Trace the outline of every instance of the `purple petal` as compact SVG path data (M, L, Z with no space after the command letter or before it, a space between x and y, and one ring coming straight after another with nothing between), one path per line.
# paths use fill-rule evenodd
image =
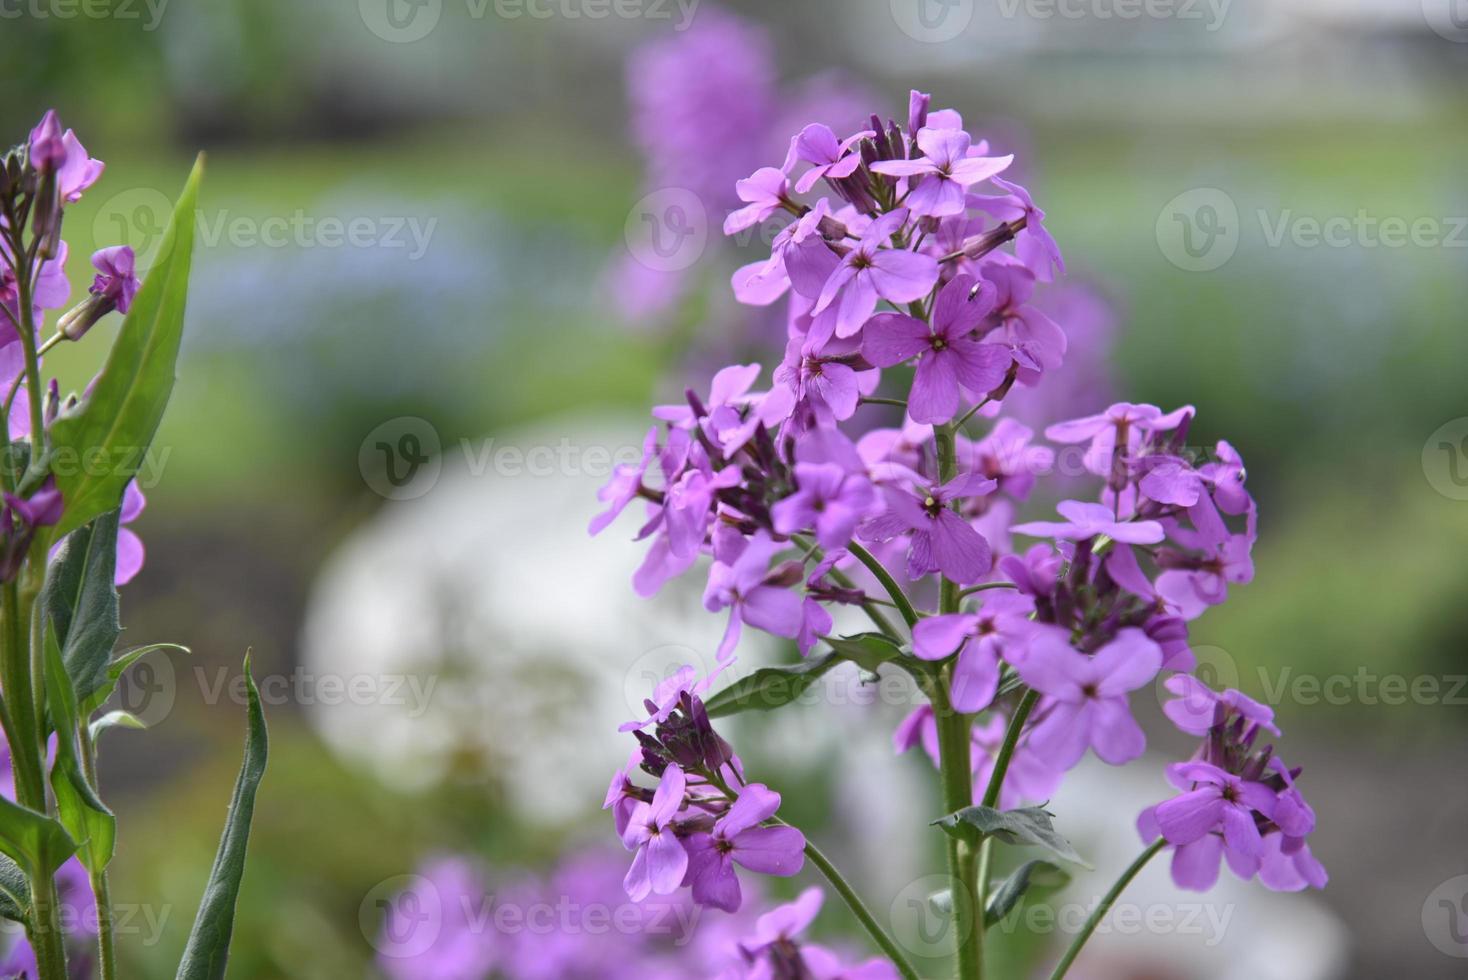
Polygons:
M734 841L733 859L740 865L755 872L780 876L790 876L798 873L803 867L805 840L800 831L795 828L786 826L754 827L739 835Z

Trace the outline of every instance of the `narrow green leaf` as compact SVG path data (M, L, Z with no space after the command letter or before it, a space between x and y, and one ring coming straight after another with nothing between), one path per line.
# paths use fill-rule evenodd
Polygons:
M90 737L95 741L101 733L112 728L128 728L138 730L144 730L148 727L146 723L128 711L122 710L114 710L99 718L92 721L89 728Z
M120 654L109 663L106 672L106 679L100 687L80 702L79 708L81 716L89 716L106 702L113 692L123 673L138 660L150 653L160 650L174 650L190 655L192 650L182 645L170 643L156 643L129 649Z
M975 804L932 822L951 836L974 843L989 835L1010 845L1031 845L1043 847L1065 860L1086 867L1090 867L1054 829L1051 814L1039 807L1028 807L1005 811Z
M748 710L771 710L796 700L820 677L846 658L834 653L788 666L759 668L749 675L735 682L704 702L710 718L724 717Z
M177 974L177 980L222 980L225 974L237 897L244 872L247 847L257 788L264 773L268 751L267 731L258 691L250 673L248 654L244 666L248 689L248 729L243 762L231 801L225 828L208 883Z
M121 631L118 594L114 584L119 513L115 509L69 534L61 544L60 553L48 568L42 602L56 632L67 674L71 677L78 701L83 701L104 685L113 648Z
M95 874L106 868L115 850L116 818L95 794L82 769L77 741L78 723L76 695L62 659L53 628L47 627L45 649L46 697L48 711L57 734L57 756L51 772L51 782L61 822L78 845L78 858L87 870Z
M53 450L50 464L65 503L64 514L52 533L56 538L119 506L125 487L137 472L155 434L174 386L176 361L181 339L194 235L197 194L203 170L202 154L196 163L180 197L162 241L157 261L134 299L91 394L77 408L58 417L51 427Z
M21 867L8 857L0 855L0 917L23 924L27 923L30 915L29 881Z
M1042 860L1031 860L1022 865L1001 882L989 898L985 910L986 925L995 925L1011 911L1028 892L1052 891L1062 887L1070 881L1070 874L1053 862Z
M844 658L858 664L862 669L875 672L878 666L902 656L902 648L894 641L882 633L865 632L845 637L826 637L825 641L831 646L833 650Z

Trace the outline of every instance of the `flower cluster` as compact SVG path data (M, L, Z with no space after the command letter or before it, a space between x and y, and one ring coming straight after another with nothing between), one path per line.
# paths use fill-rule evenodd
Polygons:
M628 896L638 902L653 894L667 896L689 886L694 903L734 912L742 905L742 892L735 865L763 874L793 876L803 868L805 840L801 832L774 819L782 798L763 784L747 782L742 763L727 742L714 731L699 693L707 684L696 680L692 668L685 668L661 684L646 704L650 717L622 726L636 735L639 747L610 785L604 807L611 809L624 846L635 855L624 882ZM632 777L639 770L659 780L655 790L640 787Z
M133 250L125 245L102 248L91 256L96 273L85 299L58 316L55 335L43 343L40 334L47 311L65 308L72 291L65 269L69 249L61 234L66 208L78 201L103 173L104 162L90 157L73 130L64 129L55 111L48 111L30 133L29 140L0 158L0 380L8 425L6 434L7 466L26 471L3 495L4 506L0 511L0 581L13 581L38 530L59 523L64 505L53 476L45 475L32 457L33 429L37 422L46 427L77 404L75 398L62 399L54 379L45 387L39 414L31 411L28 385L41 389L39 374L44 353L60 342L80 340L91 327L111 312L127 313L140 286ZM141 568L143 546L133 531L120 530L116 582L123 585ZM121 515L124 524L137 516L145 501L135 483L128 486Z
M1167 777L1183 794L1142 812L1137 825L1144 840L1155 841L1159 836L1173 847L1172 874L1178 886L1203 892L1215 884L1222 859L1242 880L1257 877L1268 889L1295 892L1310 887L1323 888L1329 879L1323 866L1312 854L1306 839L1315 827L1315 815L1296 785L1301 769L1288 767L1274 754L1273 745L1257 746L1262 731L1278 736L1272 710L1235 690L1216 693L1193 677L1179 673L1165 683L1176 696L1164 709L1179 730L1205 739L1191 760L1168 767Z
M861 606L930 699L904 720L893 738L899 752L920 744L939 767L966 766L975 775L972 798L1005 806L1044 800L1089 751L1111 766L1139 758L1147 745L1128 698L1167 670L1194 692L1188 624L1251 578L1258 516L1239 453L1226 441L1204 450L1188 441L1196 410L1124 402L1035 431L1004 412L1010 391L1037 386L1064 362L1067 334L1032 302L1039 287L1065 270L1061 255L1029 191L1003 177L1013 160L966 132L959 114L913 92L906 125L874 116L855 134L810 124L793 136L783 165L762 167L736 185L742 206L728 214L726 234L778 222L770 256L742 267L731 279L735 297L748 304L786 303L787 348L763 391L759 364L735 364L716 372L708 389L655 409L640 462L620 468L600 494L605 508L591 523L596 534L636 501L644 507L638 538L650 544L633 586L646 596L708 557L705 608L729 615L715 675L733 661L744 626L794 640L804 656L833 631L835 605ZM1237 872L1277 888L1324 881L1303 840L1315 822L1294 787L1294 773L1254 747L1258 720L1221 709L1196 732L1210 738L1202 757L1170 773L1186 794L1143 821L1178 849L1174 876L1187 888L1212 883L1204 867L1224 852ZM696 902L724 894L697 872L700 844L681 853L666 838L689 839L688 822L739 819L709 839L737 855L735 840L772 814L777 795L746 786L727 748L708 727L698 697L712 682L689 671L669 682L650 705L658 735L643 735L643 769L662 779L655 794L619 777L612 793L625 843L639 852L628 886L635 896L692 882ZM1041 477L1066 478L1044 497L1056 503L1059 520L1016 521ZM957 715L970 736L944 746L944 719ZM908 634L891 625L883 605L900 612ZM993 420L985 433L970 432L974 420ZM1232 691L1219 704L1243 704Z

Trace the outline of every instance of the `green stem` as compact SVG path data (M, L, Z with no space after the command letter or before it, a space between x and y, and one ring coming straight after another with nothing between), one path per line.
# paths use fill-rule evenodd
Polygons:
M1165 839L1160 838L1141 853L1116 881L1087 919L1080 932L1072 942L1051 975L1051 980L1061 980L1065 975L1087 941L1123 891L1151 859L1167 845Z
M849 552L866 566L883 586L910 628L918 622L918 615L907 596L892 576L876 557L861 545L853 540L848 546Z
M891 961L905 980L919 980L919 975L907 961L899 947L881 927L870 911L836 868L813 843L806 839L805 854L829 881L876 944Z
M115 980L117 975L115 945L115 931L110 892L110 883L106 868L102 868L90 876L97 914L99 965L101 980ZM96 744L92 738L86 719L81 719L78 726L85 775L94 793L99 791L97 772Z
M1004 740L995 759L994 767L981 802L983 806L993 808L997 806L1002 792L1002 785L1024 726L1039 697L1038 692L1033 689L1026 689L1018 704L1007 728ZM981 843L975 886L976 894L981 905L986 901L991 865L993 837L985 837ZM980 913L977 917L976 931L981 934L985 927L984 916Z
M862 603L862 607L879 631L890 638L900 643L902 638L895 628L874 602L869 600ZM856 584L841 570L834 567L827 573L831 579L844 588L857 589ZM793 535L792 539L802 546L808 548L810 555L820 561L823 552L815 543L801 535Z

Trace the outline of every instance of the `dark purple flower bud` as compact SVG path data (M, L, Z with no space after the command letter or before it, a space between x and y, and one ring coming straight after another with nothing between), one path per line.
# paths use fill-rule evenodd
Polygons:
M31 167L41 173L55 172L66 160L67 150L63 140L63 131L58 117L54 110L47 110L40 122L32 129L29 138L27 159Z

